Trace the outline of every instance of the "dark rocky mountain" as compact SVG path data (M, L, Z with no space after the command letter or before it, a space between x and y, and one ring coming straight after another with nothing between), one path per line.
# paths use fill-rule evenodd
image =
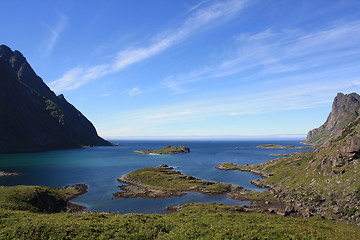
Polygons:
M346 94L338 93L334 100L332 107L332 110L327 119L325 123L318 128L311 130L308 134L305 143L310 144L316 145L318 146L322 144L328 139L339 136L344 128L350 123L354 121L359 115L360 111L360 96L355 93Z
M8 47L4 45L0 45L0 110L1 114L0 121L0 153L43 151L57 149L77 148L88 146L110 145L112 144L98 136L96 130L90 121L79 111L65 99L63 95L56 96L43 81L34 71L23 55L18 51L13 51Z

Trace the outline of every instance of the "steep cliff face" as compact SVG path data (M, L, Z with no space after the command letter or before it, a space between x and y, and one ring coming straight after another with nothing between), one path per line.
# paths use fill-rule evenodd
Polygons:
M322 144L330 138L339 136L344 128L358 117L360 112L360 96L355 93L346 94L338 93L334 100L332 107L332 110L327 119L325 123L318 128L311 130L308 134L305 142L308 144L313 144L318 146Z
M89 120L79 112L76 108L66 101L63 95L56 96L34 71L21 53L17 51L12 51L8 46L0 45L0 110L1 114L0 123L0 152L4 153L13 152L23 152L40 151L56 149L77 148L85 146L108 145L112 145L98 136L96 130Z

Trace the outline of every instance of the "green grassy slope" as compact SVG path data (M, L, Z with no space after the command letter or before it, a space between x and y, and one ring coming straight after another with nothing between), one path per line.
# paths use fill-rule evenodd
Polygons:
M277 215L251 214L233 212L231 207L226 207L216 204L191 204L185 210L167 215L157 214L133 214L123 215L114 213L108 214L83 214L79 215L66 213L48 214L31 213L24 211L12 211L6 210L0 211L0 239L359 239L360 235L359 227L342 223L338 223L316 219L285 218Z
M36 186L18 186L14 187L0 187L0 239L360 239L360 227L317 218L304 219L265 214L251 214L242 212L242 208L238 206L228 206L212 203L206 204L192 203L181 206L181 211L170 214L131 214L101 213L83 213L79 214L67 213L39 213L44 211L38 208L30 200L39 196L52 196L64 201L77 192L70 188L60 189Z
M329 140L322 146L313 151L298 153L286 158L280 158L257 165L245 165L241 166L230 163L225 163L218 166L219 169L236 170L250 170L261 174L267 178L255 182L257 184L270 187L277 197L285 200L296 210L305 213L305 215L321 214L330 218L340 219L359 224L360 222L360 184L359 153L355 151L358 147L358 142L360 142L360 118L347 126L339 137Z

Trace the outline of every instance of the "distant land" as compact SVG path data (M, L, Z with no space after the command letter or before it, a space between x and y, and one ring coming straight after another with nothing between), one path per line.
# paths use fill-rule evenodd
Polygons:
M35 72L22 54L18 51L13 51L8 47L4 45L0 45L0 110L1 114L0 123L0 153L9 153L28 152L87 147L96 146L110 146L112 144L98 136L95 128L89 120L78 110L65 99L64 95L56 96Z
M139 150L133 151L136 153L155 155L170 154L188 153L190 152L190 148L183 146L167 146L161 149L149 150Z

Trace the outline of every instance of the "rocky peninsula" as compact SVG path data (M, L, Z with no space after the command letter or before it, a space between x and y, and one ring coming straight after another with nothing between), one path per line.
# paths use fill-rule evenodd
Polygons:
M211 181L207 181L201 180L192 176L182 174L180 171L175 170L167 165L164 164L157 167L153 167L143 168L124 175L117 180L128 185L119 186L124 192L118 192L114 194L114 198L125 197L133 197L152 198L165 197L180 196L186 194L185 191L191 191L209 194L220 194L229 193L232 191L244 191L246 190L239 186Z
M257 148L274 149L309 149L314 147L311 146L301 146L297 147L293 146L289 145L291 146L284 146L277 144L264 144L266 145L260 145L255 147Z
M141 150L133 151L136 153L146 154L153 155L172 154L187 153L191 152L190 151L190 148L183 146L167 146L161 149L151 150Z

